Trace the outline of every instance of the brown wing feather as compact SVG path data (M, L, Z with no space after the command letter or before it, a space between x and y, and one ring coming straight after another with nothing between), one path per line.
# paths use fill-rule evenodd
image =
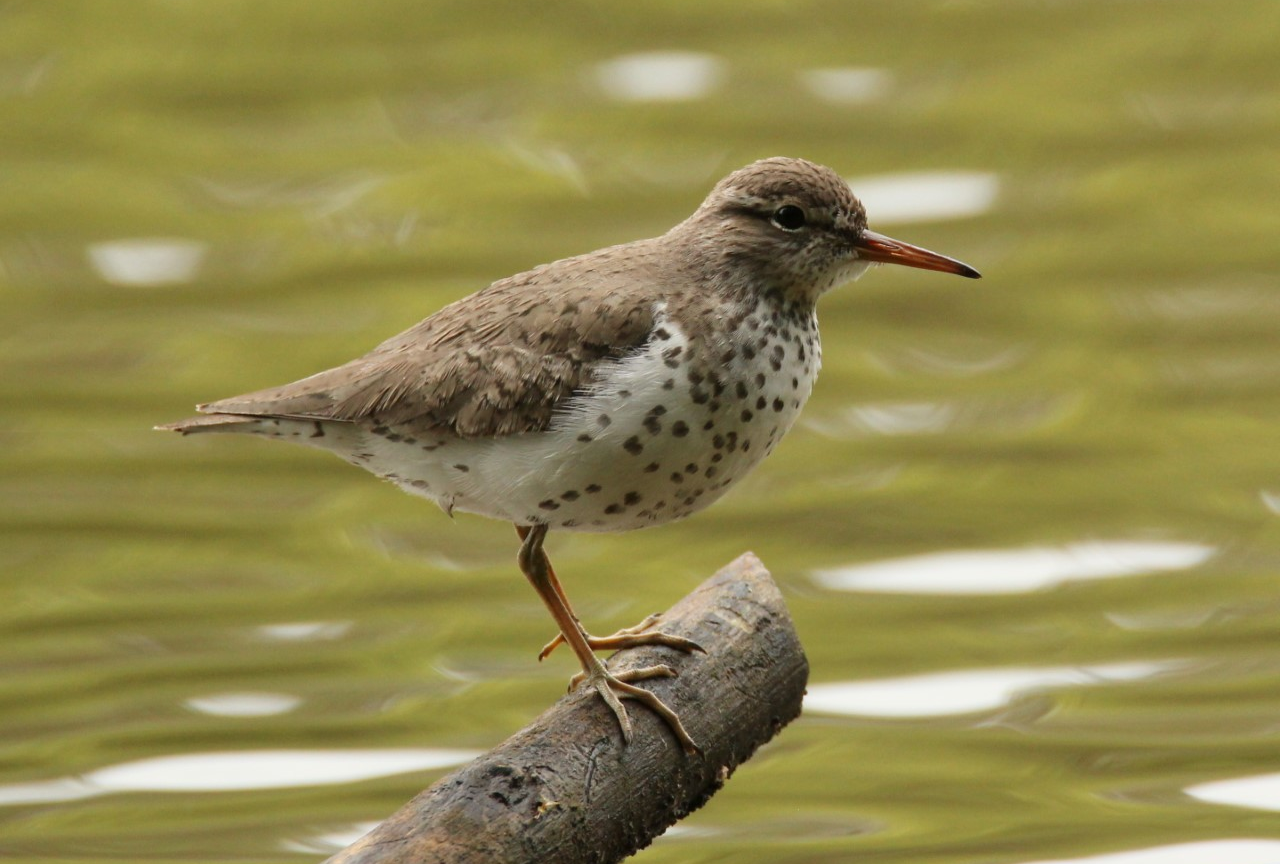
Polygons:
M467 438L496 437L546 429L557 407L576 391L590 385L601 362L620 357L644 343L652 329L655 295L639 297L616 292L618 278L649 256L627 257L611 249L547 265L500 281L449 306L351 362L290 384L198 406L200 412L356 422L370 419L387 426L412 422Z

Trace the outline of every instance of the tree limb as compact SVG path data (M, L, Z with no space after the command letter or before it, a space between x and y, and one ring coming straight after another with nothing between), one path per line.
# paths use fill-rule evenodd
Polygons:
M663 830L707 801L743 761L799 714L809 668L779 590L759 560L748 552L706 581L662 616L661 630L696 640L707 652L688 655L660 646L621 650L608 664L612 672L663 663L676 667L680 677L643 682L678 713L703 754L688 757L659 718L633 702L626 703L635 727L635 741L624 747L615 718L594 692L572 692L506 742L425 790L364 837L328 860L327 864L576 864L617 862L647 845Z

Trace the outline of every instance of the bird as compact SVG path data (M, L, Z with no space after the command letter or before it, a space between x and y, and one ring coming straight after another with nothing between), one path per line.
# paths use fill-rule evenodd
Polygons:
M569 685L593 688L614 713L625 745L634 737L623 699L635 700L658 714L687 754L700 752L676 713L640 681L676 675L666 664L612 674L594 652L657 644L683 653L703 650L694 641L661 631L657 615L605 638L591 635L578 620L543 546L549 531L618 532L678 521L710 506L769 454L792 426L814 387L822 358L816 311L820 296L883 263L980 278L970 265L869 230L864 206L836 170L799 158L775 157L754 162L721 178L694 213L664 234L544 264L496 282L443 308L358 358L294 382L196 406L199 416L155 428L183 433L244 433L325 449L410 493L433 501L447 513L466 512L513 523L520 542L517 564L553 617L559 632L538 658L567 643L582 667Z

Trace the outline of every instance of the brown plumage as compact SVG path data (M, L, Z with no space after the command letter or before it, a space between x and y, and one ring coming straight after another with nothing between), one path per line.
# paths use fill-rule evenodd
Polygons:
M373 418L386 425L420 424L465 438L494 437L545 430L556 407L587 382L602 359L616 359L644 342L653 326L649 298L620 297L606 288L625 266L629 278L639 277L634 261L615 248L550 264L500 281L449 306L355 360L288 385L271 388L198 406L203 413L353 422ZM592 281L565 279L566 274L585 270L596 275Z

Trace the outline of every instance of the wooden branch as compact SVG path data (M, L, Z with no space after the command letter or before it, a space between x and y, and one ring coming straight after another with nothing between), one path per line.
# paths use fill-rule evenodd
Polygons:
M660 646L621 650L607 665L615 671L663 663L677 667L680 677L643 682L677 712L703 753L688 757L659 718L639 704L626 702L635 730L634 742L624 747L616 720L595 692L571 692L530 725L487 754L430 787L357 842L329 859L328 864L572 864L617 862L647 845L663 830L707 801L743 761L799 714L809 668L779 590L759 560L747 552L711 578L662 616L661 629L696 640L708 653L687 655Z

